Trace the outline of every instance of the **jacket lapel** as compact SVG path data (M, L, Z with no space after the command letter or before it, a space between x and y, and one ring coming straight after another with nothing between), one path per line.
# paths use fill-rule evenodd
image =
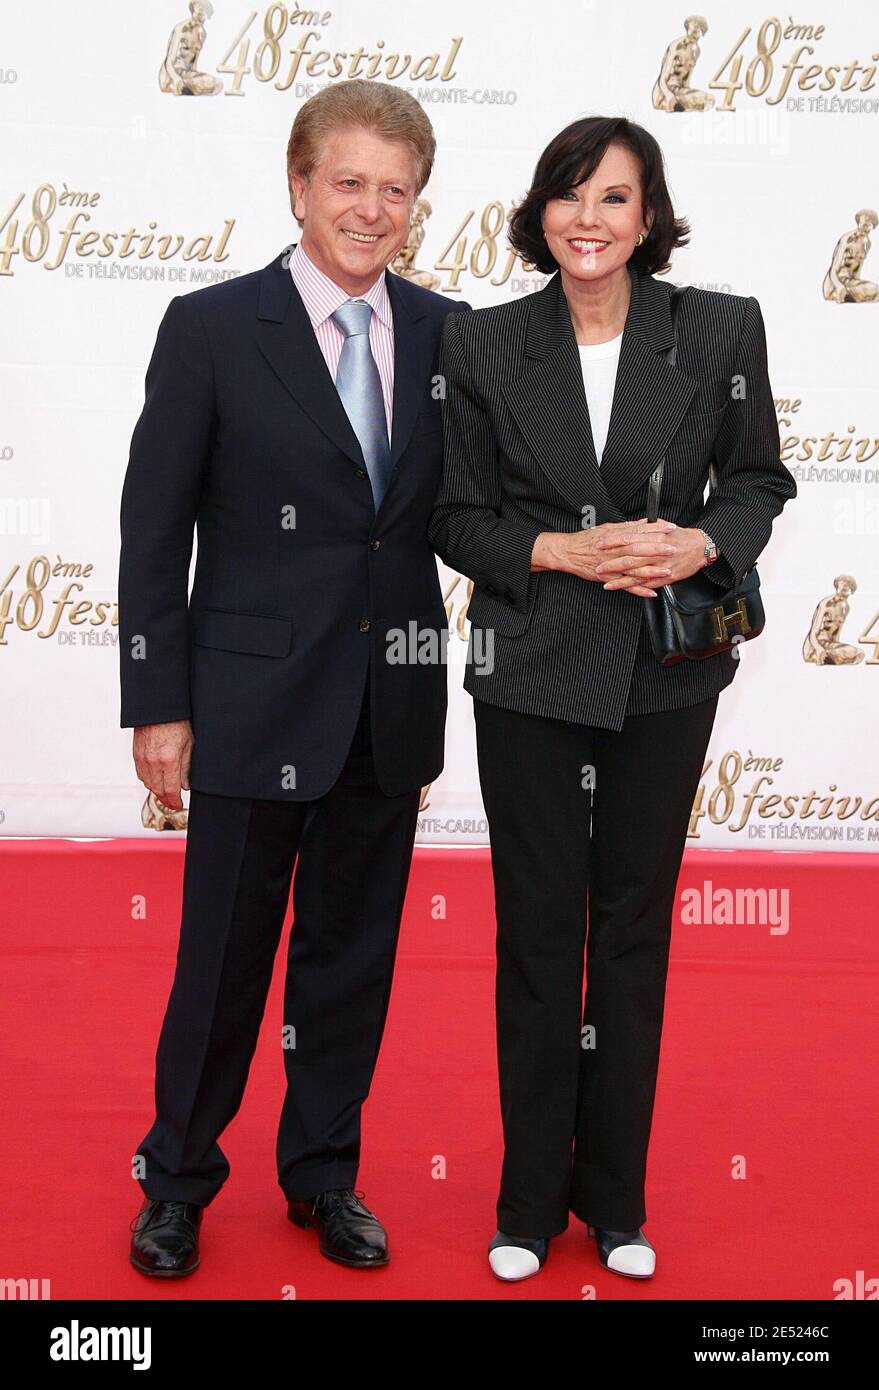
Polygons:
M600 468L595 452L578 348L559 272L530 299L525 348L527 369L503 389L504 398L552 483L578 514L587 505L595 506L596 522L624 519L621 504L648 478L683 416L696 390L696 382L657 355L673 343L668 301L669 287L630 268L631 298L623 334L607 438Z
M632 294L620 352L611 414L600 470L608 491L620 505L645 483L671 441L697 390L697 381L666 361L663 354L674 342L669 303L670 285L631 269Z
M349 458L363 466L362 450L339 397L303 303L293 281L287 260L291 245L261 272L257 313L257 340L261 351L292 396L313 421ZM398 463L411 436L430 364L423 312L413 300L399 277L386 270L385 275L394 321L394 381L391 450L392 466Z
M432 342L424 312L406 280L387 269L385 277L394 320L394 377L391 448L391 464L397 465L410 439L421 404L431 363Z
M364 462L361 447L336 390L302 300L294 284L287 260L292 245L265 268L260 277L257 313L257 339L260 349L272 368L293 397L319 428L350 458L362 466Z

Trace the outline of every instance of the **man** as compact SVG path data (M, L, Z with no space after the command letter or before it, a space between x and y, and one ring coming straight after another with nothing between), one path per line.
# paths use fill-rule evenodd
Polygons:
M415 201L429 177L436 149L430 123L415 99L390 85L355 80L326 88L300 108L288 144L288 182L302 240L256 273L172 299L163 319L147 374L145 407L134 432L121 505L120 634L123 727L132 727L137 776L168 808L182 808L181 788L191 790L177 968L157 1051L155 1122L136 1153L145 1200L135 1223L130 1259L145 1275L181 1276L198 1266L200 1220L230 1171L217 1139L239 1108L254 1051L296 861L282 1041L288 1085L277 1140L278 1175L292 1222L317 1228L323 1254L344 1264L371 1268L388 1262L387 1232L354 1191L360 1152L360 1111L370 1086L384 1025L421 791L443 768L446 662L418 662L417 641L425 631L441 651L448 627L426 522L441 478L442 426L433 377L448 301L385 270L405 242ZM194 524L198 527L197 569L186 601ZM417 637L400 663L400 633Z

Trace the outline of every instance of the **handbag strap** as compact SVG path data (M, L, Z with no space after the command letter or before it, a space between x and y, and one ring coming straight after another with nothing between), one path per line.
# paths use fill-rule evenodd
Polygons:
M678 338L677 337L677 320L679 307L688 287L675 285L671 290L669 298L669 307L674 341L665 354L665 359L671 366L676 364ZM659 512L659 501L665 461L663 456L650 477L648 487L648 496L646 512L647 520L651 522L657 519ZM709 466L709 491L713 491L716 485L716 476L713 461Z

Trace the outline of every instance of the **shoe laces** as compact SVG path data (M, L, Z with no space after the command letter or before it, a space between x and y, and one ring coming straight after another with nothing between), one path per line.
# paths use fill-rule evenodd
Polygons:
M142 1216L147 1216L139 1230L141 1232L147 1229L158 1229L166 1225L173 1220L178 1220L189 1226L192 1232L196 1233L196 1224L188 1214L186 1209L194 1204L178 1200L157 1201L153 1207L145 1213L140 1211L130 1224L129 1229L133 1232ZM164 1209L162 1216L157 1218L160 1208Z
M362 1200L365 1196L365 1192L352 1189L335 1189L327 1192L326 1196L339 1198L339 1204L348 1207L353 1210L366 1212L370 1216L374 1217L374 1213L368 1208Z

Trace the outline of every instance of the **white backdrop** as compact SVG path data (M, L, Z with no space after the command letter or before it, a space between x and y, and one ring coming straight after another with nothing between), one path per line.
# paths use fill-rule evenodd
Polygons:
M262 266L296 236L285 184L285 146L295 111L332 73L393 79L420 98L435 125L439 147L417 263L444 291L480 306L537 289L546 281L510 258L502 224L548 138L581 114L625 114L650 128L665 150L675 208L692 222L692 245L675 256L671 280L758 297L764 315L785 460L800 484L759 564L768 614L766 633L743 652L742 669L722 697L689 843L727 848L879 850L879 769L875 714L879 689L879 414L876 385L879 253L868 248L879 197L879 28L868 0L778 18L735 0L709 9L688 87L714 100L679 95L680 112L657 109L652 96L668 47L684 35L685 9L667 2L567 3L546 12L517 0L503 7L448 1L440 8L344 0L329 10L217 0L190 48L194 99L161 90L160 73L172 34L185 46L186 0L127 6L95 0L86 8L47 0L6 9L0 52L0 301L3 327L0 433L0 676L3 688L0 835L152 835L130 759L131 731L119 729L116 588L119 495L148 358L165 304L175 294ZM462 691L467 581L442 569L450 613L450 711L445 772L425 793L420 843L484 843L487 837L477 778L470 700ZM806 662L803 648L815 611L843 575L857 584L834 631L839 664ZM843 301L826 298L823 286L836 252Z

